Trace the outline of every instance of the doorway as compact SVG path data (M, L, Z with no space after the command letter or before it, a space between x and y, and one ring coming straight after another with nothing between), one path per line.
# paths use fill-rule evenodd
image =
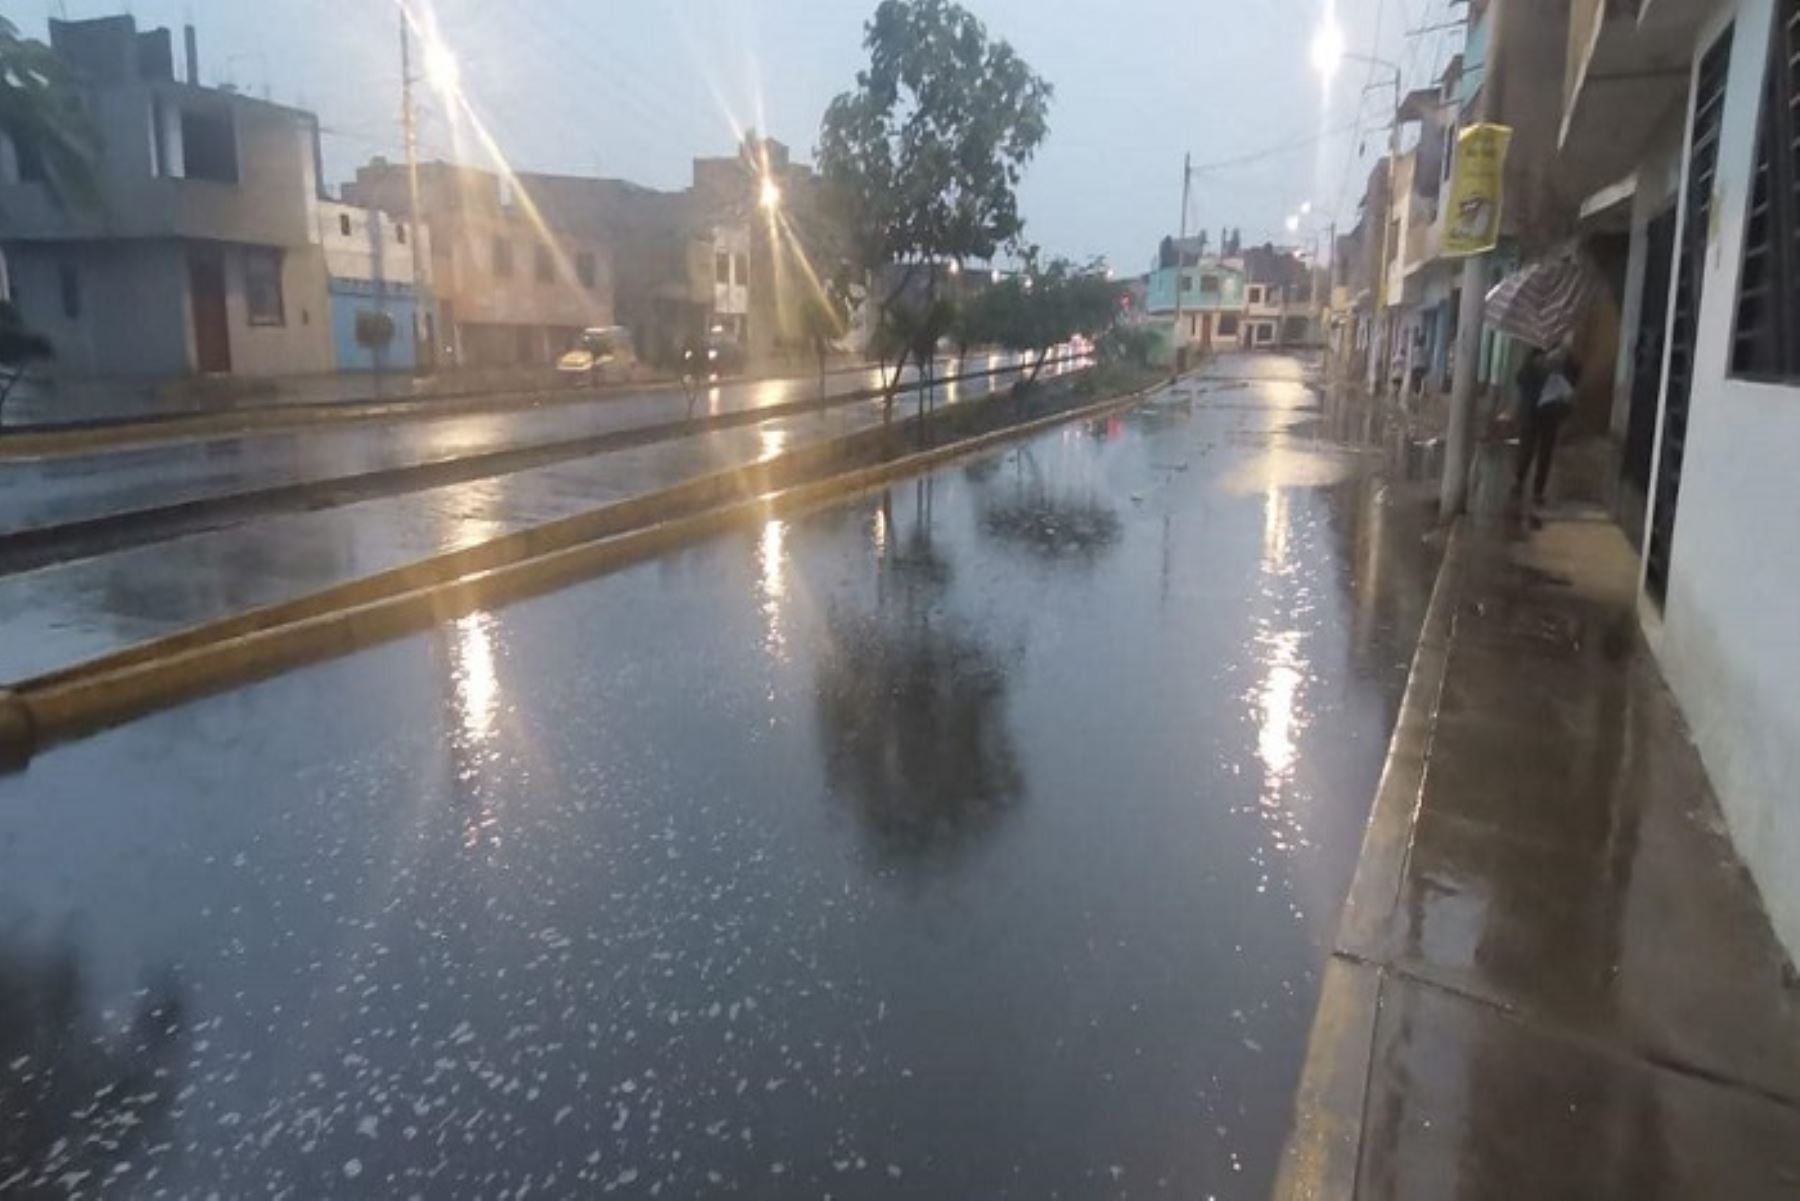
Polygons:
M1620 489L1617 516L1632 545L1642 553L1644 519L1651 481L1658 404L1662 389L1662 371L1667 329L1669 292L1677 215L1673 204L1648 224L1641 300L1632 353L1633 371L1620 469Z
M189 250L188 265L190 298L194 331L195 367L201 373L230 373L231 362L223 255L219 249L195 247Z

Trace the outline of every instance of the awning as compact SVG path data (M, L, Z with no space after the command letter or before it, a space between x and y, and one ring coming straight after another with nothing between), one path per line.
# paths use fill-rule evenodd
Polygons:
M1599 279L1576 246L1570 245L1519 269L1502 279L1485 297L1485 320L1498 330L1527 343L1546 349L1558 344L1575 329L1590 296L1594 294Z

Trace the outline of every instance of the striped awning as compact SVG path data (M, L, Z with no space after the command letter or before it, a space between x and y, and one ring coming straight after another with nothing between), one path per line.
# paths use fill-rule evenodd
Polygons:
M1512 272L1491 289L1485 299L1485 320L1499 331L1542 349L1555 346L1574 330L1598 281L1594 270L1575 246L1562 249Z

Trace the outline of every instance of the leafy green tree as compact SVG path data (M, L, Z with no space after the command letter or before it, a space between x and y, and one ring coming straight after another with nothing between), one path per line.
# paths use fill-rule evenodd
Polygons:
M1034 357L1023 386L1034 385L1051 351L1079 335L1097 339L1112 327L1117 317L1120 289L1097 267L1078 268L1065 259L1057 259L1041 270L1030 260L1026 270L989 289L976 303L982 311L973 318L1002 346Z
M1003 41L990 40L983 22L950 0L883 0L864 29L869 65L858 73L855 88L834 98L823 119L818 158L829 195L849 236L848 259L871 279L895 263L903 269L877 307L885 311L910 292L920 271L926 274L924 298L906 321L915 328L933 320L940 262L990 259L1023 232L1014 189L1045 135L1052 89ZM889 414L905 358L892 375L884 411ZM905 355L917 353L917 339L906 339Z
M848 332L850 304L849 288L840 280L834 279L817 286L805 283L800 300L798 316L803 336L817 361L819 396L824 399L826 386L825 380L828 357L831 349Z
M16 308L8 301L0 300L0 424L3 424L4 404L14 387L24 376L32 363L54 358L54 348L48 339L26 327Z

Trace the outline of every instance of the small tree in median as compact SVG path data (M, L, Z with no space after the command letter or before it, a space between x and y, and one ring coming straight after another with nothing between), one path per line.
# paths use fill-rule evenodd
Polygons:
M16 384L21 381L32 363L54 358L54 347L46 337L27 328L14 306L8 301L0 300L0 426L4 425L4 404Z
M883 0L864 30L870 65L858 73L855 89L835 97L824 117L817 162L851 238L850 261L872 280L890 265L900 265L899 278L884 296L871 298L883 312L909 291L921 270L927 278L917 317L928 315L936 301L940 262L989 259L1023 231L1014 189L1047 130L1046 117L1052 90L1004 41L990 41L982 22L951 0ZM889 416L905 360L903 356L888 383L883 414Z
M1117 316L1119 289L1097 268L1078 269L1066 260L1056 259L1043 269L1030 262L1026 271L1003 281L984 293L976 303L979 311L972 317L1000 346L1033 357L1022 388L1029 389L1036 381L1051 351L1078 336L1098 338L1111 328Z
M361 310L356 313L354 335L359 346L370 351L374 359L377 394L381 391L386 352L396 336L396 323L390 314L382 310Z

